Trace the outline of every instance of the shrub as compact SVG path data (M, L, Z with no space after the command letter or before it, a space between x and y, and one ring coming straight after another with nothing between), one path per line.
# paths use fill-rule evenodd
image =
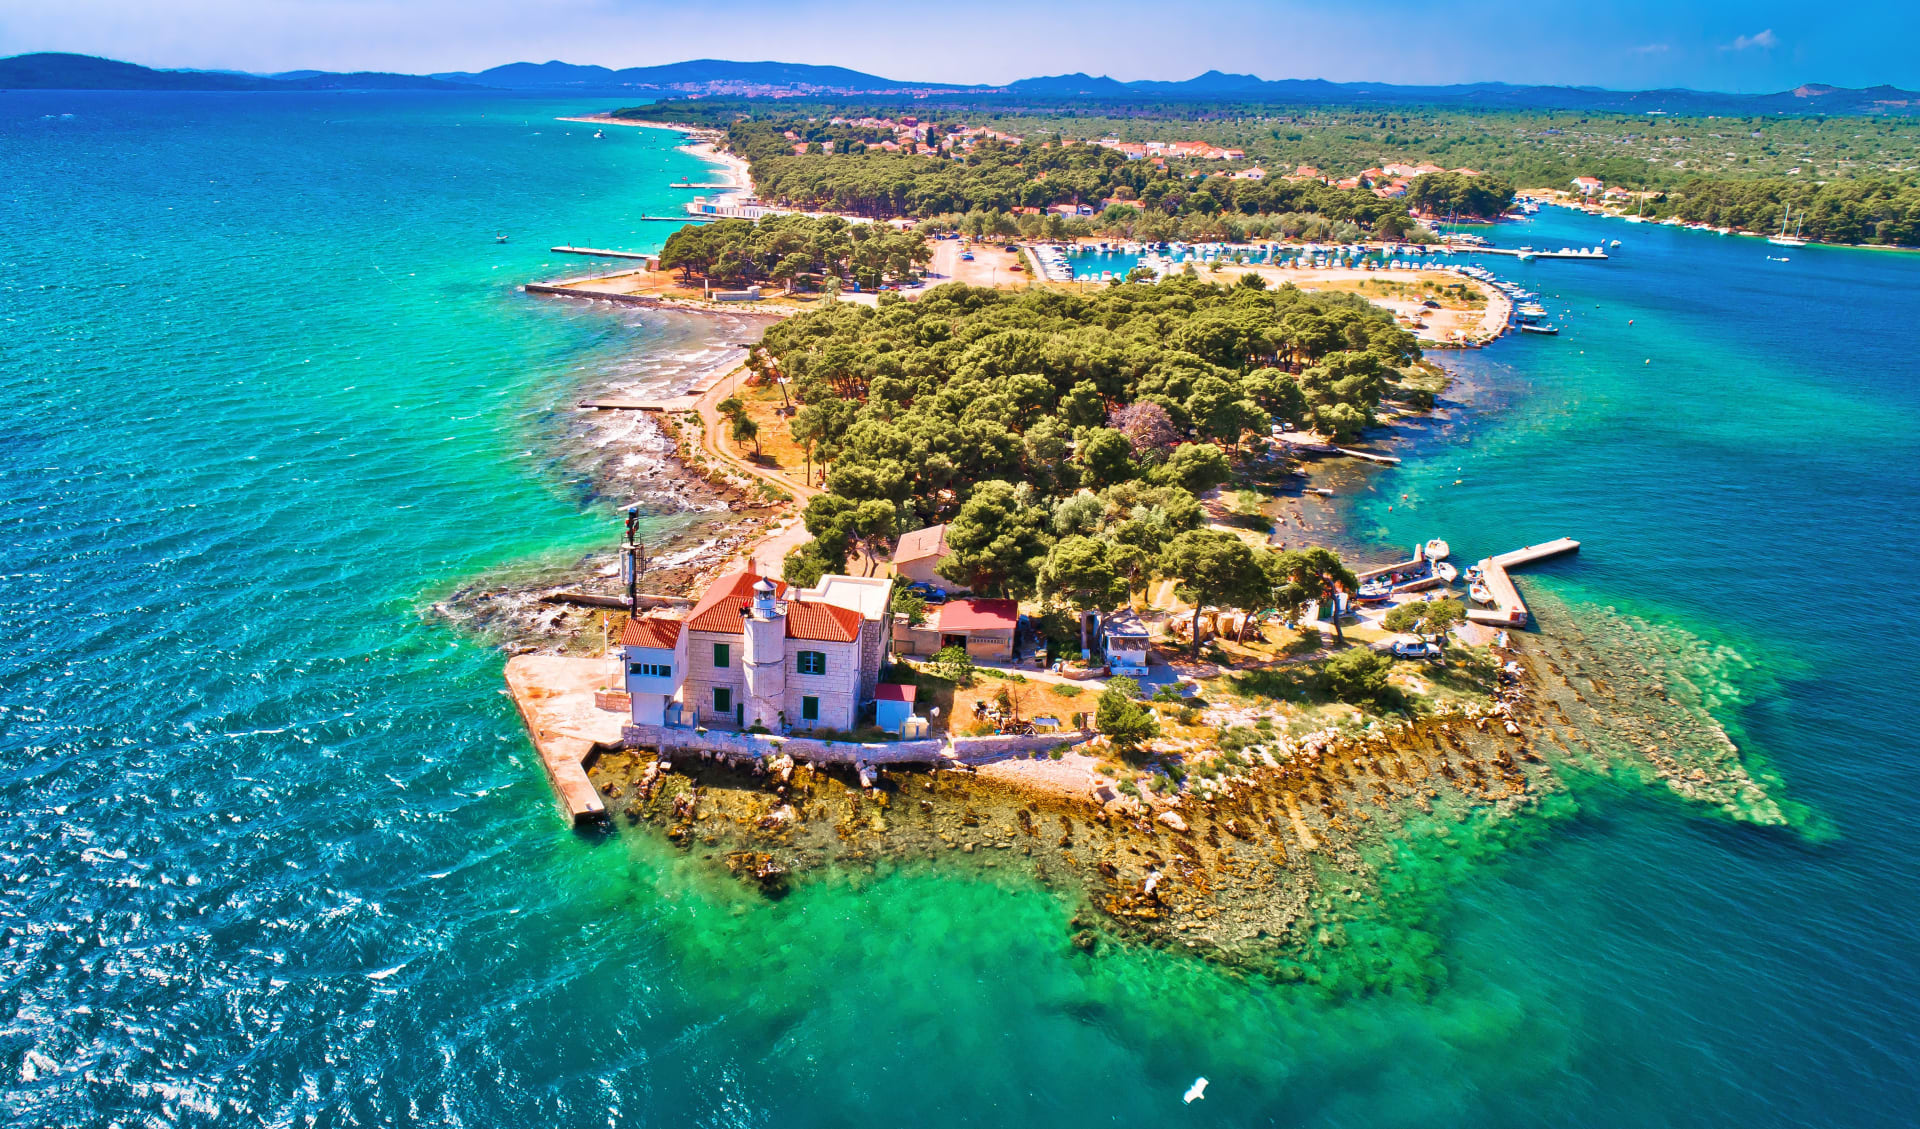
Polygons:
M1139 688L1129 679L1113 679L1099 698L1095 718L1096 729L1110 738L1115 748L1125 753L1134 751L1144 742L1159 735L1158 723L1150 710L1135 700ZM1114 683L1132 683L1132 694Z
M956 645L952 645L943 648L934 656L933 665L941 675L959 686L971 685L975 671L974 663L963 647Z
M1218 746L1234 764L1240 763L1233 756L1251 745L1259 744L1263 739L1262 735L1253 728L1236 726L1221 730L1217 739Z
M1075 699L1083 693L1083 688L1076 685L1053 683L1048 686L1048 693L1056 697L1067 700Z
M1338 653L1326 662L1320 675L1328 693L1341 700L1352 703L1374 700L1385 690L1392 661L1388 656L1364 647L1355 647Z

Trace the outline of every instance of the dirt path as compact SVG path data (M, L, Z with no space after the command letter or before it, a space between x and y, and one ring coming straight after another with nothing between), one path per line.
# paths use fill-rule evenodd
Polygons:
M755 570L764 575L780 576L786 553L812 539L797 515L809 499L822 492L820 488L755 463L741 453L728 435L728 422L718 409L718 404L742 388L750 370L743 364L718 381L695 402L694 409L702 420L701 447L703 453L732 469L766 483L791 495L794 500L781 521L769 527L768 535L755 545L750 554Z

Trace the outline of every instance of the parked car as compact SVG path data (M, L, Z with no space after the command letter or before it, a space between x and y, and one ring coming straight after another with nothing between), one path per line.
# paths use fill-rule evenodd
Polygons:
M1420 640L1396 640L1392 645L1392 653L1396 658L1411 659L1439 660L1443 658L1444 652L1441 644Z
M907 590L919 595L928 605L938 605L947 602L948 598L946 593L932 584L925 582L913 582L906 585Z

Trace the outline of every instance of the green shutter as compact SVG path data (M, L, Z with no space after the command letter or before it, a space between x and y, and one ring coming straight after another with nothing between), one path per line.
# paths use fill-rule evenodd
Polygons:
M713 664L715 668L727 668L730 664L730 645L725 643L715 643Z
M809 721L816 721L819 717L819 698L814 696L803 696L802 701L802 719Z
M731 689L726 687L717 687L713 689L714 708L716 713L724 714L732 710Z

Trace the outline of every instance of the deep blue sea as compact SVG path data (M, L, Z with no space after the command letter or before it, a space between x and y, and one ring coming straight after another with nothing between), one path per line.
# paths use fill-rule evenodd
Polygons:
M1495 238L1546 245L1624 241L1612 262L1496 266L1542 291L1566 332L1453 356L1463 406L1350 505L1356 534L1385 545L1444 535L1465 555L1571 534L1584 551L1523 578L1547 631L1572 617L1621 648L1658 647L1679 694L1708 708L1796 813L1784 830L1739 824L1633 780L1577 776L1563 815L1503 849L1431 863L1429 891L1399 944L1417 976L1406 990L1360 995L1245 979L1157 949L1073 953L1059 893L926 867L842 874L766 904L640 833L584 839L565 828L500 681L502 655L424 613L464 578L606 544L614 518L552 449L574 392L698 341L685 322L528 298L516 285L578 268L544 250L555 243L657 246L673 180L703 171L666 133L557 122L606 105L435 95L0 94L0 1105L8 1125L609 1125L1898 1126L1920 1111L1920 750L1910 704L1920 666L1902 581L1920 551L1919 256L1806 247L1775 264L1765 243L1551 212ZM1178 1100L1196 1074L1212 1080L1204 1102Z

